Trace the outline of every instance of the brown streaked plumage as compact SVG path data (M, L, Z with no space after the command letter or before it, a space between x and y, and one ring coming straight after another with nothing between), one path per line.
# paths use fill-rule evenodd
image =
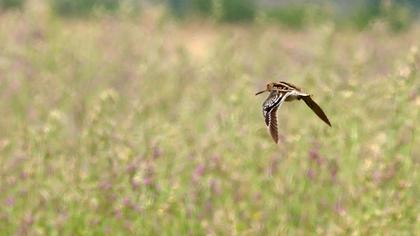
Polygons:
M277 144L278 142L278 134L277 119L276 114L278 107L279 106L277 106L273 108L273 109L269 114L270 120L268 124L267 125L269 129L271 135L273 139Z
M303 99L303 100L316 115L327 124L331 127L331 123L323 111L317 103L312 99L310 94L305 93L299 88L291 84L286 82L281 81L267 84L266 89L256 93L256 95L266 92L270 92L270 94L263 104L263 113L265 120L265 122L274 141L278 144L278 136L277 117L276 113L279 107L286 101L288 102L291 101Z

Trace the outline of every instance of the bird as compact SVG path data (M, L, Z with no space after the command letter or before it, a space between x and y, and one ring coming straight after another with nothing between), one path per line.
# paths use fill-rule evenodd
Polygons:
M263 114L265 121L265 123L275 143L277 144L279 140L277 118L277 111L284 102L288 102L302 99L311 110L323 121L329 126L332 127L331 123L326 115L319 105L312 99L312 95L304 92L296 86L290 83L282 81L277 82L271 82L267 84L265 89L256 93L255 96L266 92L270 93L266 100L263 102L262 107Z

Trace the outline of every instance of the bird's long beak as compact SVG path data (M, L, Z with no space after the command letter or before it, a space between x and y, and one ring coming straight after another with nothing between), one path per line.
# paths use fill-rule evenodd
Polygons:
M258 95L263 93L267 91L268 90L263 90L258 92L254 95Z

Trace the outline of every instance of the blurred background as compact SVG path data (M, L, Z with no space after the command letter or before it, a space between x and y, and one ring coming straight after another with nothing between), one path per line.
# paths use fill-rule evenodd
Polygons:
M420 25L419 20L420 0L335 0L166 0L0 0L0 235L417 235L420 230L420 175L420 72ZM267 82L286 80L313 95L332 122L332 129L325 125L302 102L285 103L278 112L280 143L275 145L266 129L261 110L265 95L254 96Z
M137 15L150 11L150 7L163 7L172 16L186 20L211 19L218 22L271 22L294 28L300 28L310 23L318 23L328 21L333 21L342 25L349 25L359 28L365 28L374 20L381 19L387 22L395 31L407 27L418 15L420 4L418 0L356 0L351 2L343 0L317 0L313 1L301 0L294 1L290 0L168 0L54 0L1 0L0 7L3 12L9 10L24 9L36 5L44 5L55 15L71 17L83 17L96 15L100 12L104 14Z

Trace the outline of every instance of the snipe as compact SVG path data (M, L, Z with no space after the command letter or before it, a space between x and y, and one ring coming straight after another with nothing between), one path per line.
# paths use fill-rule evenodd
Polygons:
M331 123L323 111L320 107L316 102L312 100L311 95L304 92L299 88L292 84L285 82L281 81L267 84L266 89L256 93L255 96L265 92L270 92L270 94L264 102L262 106L265 122L274 141L278 144L278 139L277 116L276 112L283 102L288 101L286 102L297 100L303 100L316 115L327 124L331 127Z

